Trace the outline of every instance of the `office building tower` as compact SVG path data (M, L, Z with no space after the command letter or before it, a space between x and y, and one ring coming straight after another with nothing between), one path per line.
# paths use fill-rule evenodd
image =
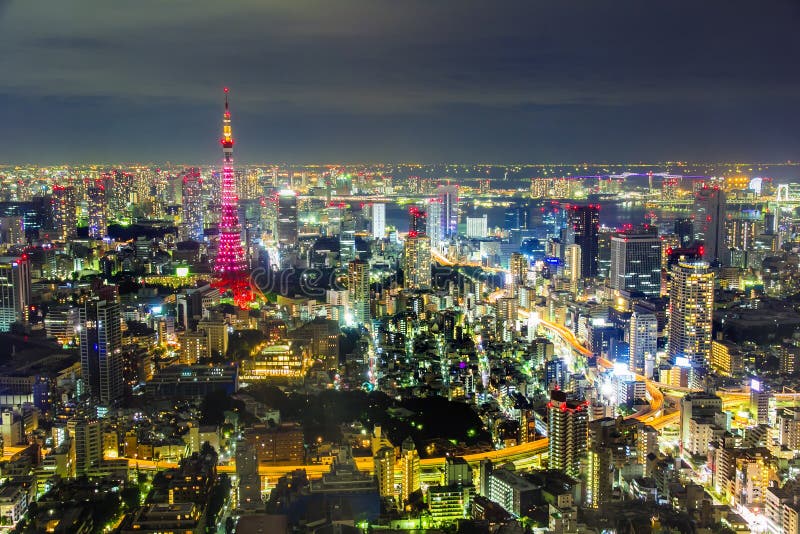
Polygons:
M378 483L379 493L381 497L394 497L395 493L394 489L395 475L395 451L393 447L385 446L378 449L374 456L374 470Z
M611 236L611 250L610 285L615 290L640 293L647 297L659 297L661 290L661 240L654 234L632 234L619 234Z
M383 239L385 236L385 221L386 205L382 203L373 203L371 212L372 220L372 235L373 239Z
M89 180L86 186L87 205L88 215L88 234L91 239L101 239L107 236L107 214L108 202L106 192L106 185L103 179Z
M527 280L529 265L528 259L521 253L516 252L511 254L509 262L509 269L510 283L515 289L525 284Z
M340 250L339 248L340 261L344 264L352 260L356 259L357 255L355 232L356 221L352 214L348 214L341 220L341 230L339 236L339 240Z
M686 358L690 364L707 364L710 355L712 335L712 324L714 304L714 275L707 262L680 262L672 268L669 297L668 355L670 362L675 363L678 358Z
M431 267L431 239L426 235L416 235L412 236L410 232L404 243L404 271L405 285L406 289L430 289L432 280Z
M601 509L610 503L612 499L614 468L614 450L618 444L624 447L624 443L620 443L616 420L608 417L604 417L593 421L588 424L588 438L589 442L587 455L586 484L585 494L587 507Z
M423 210L416 206L412 206L409 210L409 229L408 233L410 237L427 234L427 214L425 210Z
M599 205L588 205L586 206L572 206L569 212L568 228L574 243L581 247L581 264L582 276L586 278L593 278L598 276L599 232Z
M691 393L680 398L680 412L679 443L681 451L693 449L691 428L693 420L705 419L713 421L716 415L722 413L722 399L716 395L704 393Z
M216 285L223 291L230 291L236 304L241 307L246 307L252 298L249 282L249 277L247 261L242 244L242 231L239 221L239 202L233 166L233 152L234 140L232 136L231 121L231 115L228 102L228 91L226 87L225 92L225 107L223 117L223 135L220 141L223 149L223 164L221 182L221 207L219 227L219 246L214 265L214 271L217 278Z
M582 254L581 247L576 244L566 245L564 254L565 258L565 273L570 285L570 290L573 294L577 293L582 284Z
M427 206L425 232L431 240L432 246L436 247L445 240L445 236L443 224L443 216L444 207L440 199L436 198L430 200Z
M408 501L411 494L420 489L421 485L420 470L420 457L417 451L413 440L408 436L402 443L400 460L401 466L401 484L400 505L402 506Z
M755 420L756 424L763 425L769 425L774 421L771 421L770 405L773 399L773 396L768 385L757 379L751 379L750 384L750 412Z
M694 225L691 218L677 218L674 223L674 232L678 237L678 248L687 248L693 244L695 240L694 231Z
M572 477L577 478L581 477L581 462L584 458L587 448L588 436L587 432L588 416L588 402L569 399L565 391L553 390L548 405L548 449L549 457L548 468L561 471Z
M634 311L631 315L629 326L629 338L630 356L629 367L631 371L645 376L650 379L653 374L657 349L658 325L657 318L655 314L638 311Z
M565 388L568 368L564 360L559 357L545 361L545 388L563 389Z
M67 421L68 436L74 440L75 462L75 472L76 476L87 476L92 475L94 471L100 468L103 459L102 436L102 428L99 420L80 417Z
M348 263L348 281L349 303L354 321L360 325L365 325L369 324L371 319L370 312L370 272L368 263L361 260L353 260Z
M236 461L236 473L238 482L237 489L238 492L237 499L239 509L255 512L260 511L264 505L261 492L261 477L258 470L259 465L258 456L255 446L252 440L250 441L242 439L237 442L235 455Z
M441 206L441 217L442 239L449 239L457 234L457 230L459 218L459 210L458 203L459 201L457 185L442 185L437 188L437 198L438 202Z
M508 232L511 239L514 243L519 243L523 231L529 227L529 219L530 213L527 206L511 206L504 211L504 230Z
M77 203L75 187L54 185L52 189L52 199L54 239L64 242L71 238L76 236L77 218Z
M466 237L470 239L482 239L487 237L488 233L488 219L486 214L479 217L466 217Z
M117 302L95 299L86 302L79 312L79 328L81 372L86 390L94 403L108 406L121 399L124 393L123 384L122 340L120 306Z
M202 192L203 184L199 169L195 168L191 168L186 171L182 177L181 186L182 217L181 224L181 238L185 240L202 241L204 234L204 209Z
M295 192L288 189L284 189L279 192L278 201L277 223L278 237L279 244L284 247L295 246L298 240L297 197Z
M713 187L705 186L697 191L694 204L694 229L696 241L703 241L704 250L703 259L711 264L728 264L728 257L726 231L726 197L724 191L717 186Z
M753 247L755 238L759 231L760 221L751 217L739 217L726 221L727 243L730 247L743 251L750 251Z
M16 322L23 323L27 322L29 308L31 301L31 285L30 262L26 253L20 256L10 256L0 257L0 332L10 332L12 324Z

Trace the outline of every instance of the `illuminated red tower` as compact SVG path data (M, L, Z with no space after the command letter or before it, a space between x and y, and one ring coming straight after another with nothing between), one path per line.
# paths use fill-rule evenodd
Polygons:
M228 88L225 88L225 109L223 117L223 136L220 141L223 149L224 158L222 172L221 197L221 214L219 228L219 247L214 267L214 271L218 278L215 286L219 288L221 292L229 291L233 294L234 302L244 309L253 298L250 286L248 268L243 248L241 244L241 229L238 218L238 199L235 176L233 170L233 148L234 142L231 129L231 118L228 102Z

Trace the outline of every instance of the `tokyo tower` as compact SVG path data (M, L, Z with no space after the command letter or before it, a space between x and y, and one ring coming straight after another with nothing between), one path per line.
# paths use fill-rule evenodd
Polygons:
M222 170L221 191L221 214L219 228L219 247L214 266L214 271L217 278L214 284L222 293L228 292L232 293L235 304L242 308L246 308L253 299L249 278L248 267L241 241L241 230L238 217L238 199L235 176L233 169L233 149L234 141L231 128L231 117L228 101L228 88L225 88L225 109L223 117L223 135L220 141L223 149L224 158Z

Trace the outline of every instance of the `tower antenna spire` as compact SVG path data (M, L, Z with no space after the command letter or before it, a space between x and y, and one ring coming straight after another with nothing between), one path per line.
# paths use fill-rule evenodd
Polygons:
M223 116L223 128L221 142L223 153L223 162L221 176L221 205L218 250L214 265L214 270L217 276L216 287L223 293L232 293L234 302L243 308L247 307L252 298L246 254L242 245L242 230L238 216L239 202L236 181L233 165L233 152L234 142L231 125L231 115L229 111L228 96L229 89L224 87L225 109Z

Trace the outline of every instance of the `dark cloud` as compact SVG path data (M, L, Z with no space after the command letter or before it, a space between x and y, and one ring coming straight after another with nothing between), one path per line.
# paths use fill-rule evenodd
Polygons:
M800 42L794 37L800 18L800 6L791 0L642 2L544 1L378 0L238 1L181 0L116 3L94 0L55 3L44 0L11 2L0 20L0 106L9 107L0 135L18 140L0 149L0 160L17 161L157 159L214 161L221 85L231 85L240 158L248 161L391 160L558 160L671 158L796 159L800 74L794 63L800 55Z

